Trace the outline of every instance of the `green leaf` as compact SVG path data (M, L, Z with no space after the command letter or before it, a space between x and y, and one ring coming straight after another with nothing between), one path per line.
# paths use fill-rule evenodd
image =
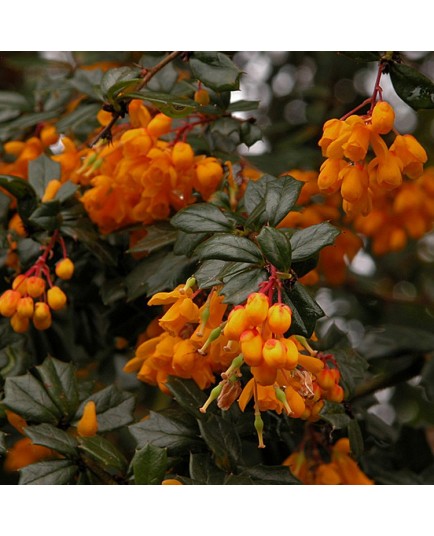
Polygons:
M149 443L158 447L167 448L174 455L199 447L202 443L199 439L196 421L189 415L184 413L180 414L167 410L158 413L151 410L148 417L144 420L129 427L129 431L137 443L138 447L142 447Z
M196 111L203 111L203 107L201 107L193 100L186 97L180 97L169 94L158 92L154 92L146 90L143 90L139 92L127 92L122 96L126 99L139 99L150 102L163 113L173 118L180 118L185 117Z
M223 278L224 285L220 292L225 295L224 302L236 305L244 302L251 293L258 291L260 283L266 280L268 276L268 272L264 269L250 266L241 270L233 275L227 276ZM242 263L234 263L234 266L238 265L243 266L247 266Z
M219 485L223 484L226 476L224 472L215 465L208 453L190 453L189 470L190 476L197 484L206 485Z
M16 92L2 90L0 93L0 107L16 109L20 111L31 111L31 106L27 99L20 93Z
M390 75L393 86L396 92L401 99L415 110L423 109L434 108L434 83L428 78L415 69L404 64L396 63L390 63Z
M261 226L265 224L268 224L274 227L278 225L294 206L298 198L303 183L289 176L284 176L277 178L270 175L265 175L257 181L249 181L247 185L243 200L247 212L250 216L248 220L249 225Z
M159 91L169 93L171 93L174 86L177 81L179 76L172 62L165 65L163 69L156 73L148 83L146 87L153 91ZM167 56L165 54L144 54L139 60L139 65L148 69L153 67Z
M75 195L79 188L80 187L76 184L75 184L68 180L68 181L64 182L57 192L54 198L54 199L60 203L62 203L69 199Z
M102 70L100 69L89 70L77 69L74 73L73 79L69 80L69 84L81 93L89 96L96 100L103 100L103 97L99 88L103 74Z
M245 469L239 474L242 476L247 476L251 478L254 484L271 485L291 485L300 484L300 481L292 475L288 467L284 466L276 466L257 465Z
M121 474L126 471L128 463L124 456L112 442L98 435L90 437L85 437L79 438L79 449L89 456L102 467L105 471L109 472L113 471Z
M240 130L240 141L246 144L247 147L251 147L253 145L258 141L262 140L263 136L262 130L256 125L249 122L242 122Z
M28 171L28 181L35 191L38 197L42 199L48 184L51 180L56 180L60 179L61 173L61 164L52 160L44 154L35 159L30 161L29 160Z
M291 265L291 244L287 235L283 232L272 227L265 226L261 231L257 237L257 241L266 259L279 270L286 272L288 271Z
M18 213L23 220L24 224L28 226L28 218L37 206L37 198L35 190L32 187L27 181L18 177L7 175L0 175L0 187L2 187L17 199L17 207Z
M149 444L136 451L131 463L134 475L134 481L136 485L156 485L161 484L166 472L168 461L167 450L151 444Z
M216 234L201 244L195 251L201 260L212 259L252 263L263 263L262 254L258 247L250 240L243 237L225 233L226 234Z
M245 100L242 99L237 101L230 103L228 107L227 106L227 111L231 113L236 112L240 112L253 111L258 109L260 102L261 101L257 101ZM243 124L251 125L247 122Z
M93 394L83 401L77 411L75 417L75 422L81 418L86 403L91 400L95 402L98 426L98 432L105 432L113 430L129 424L133 421L133 413L135 405L135 398L133 394L121 391L113 385L111 385Z
M325 401L324 407L321 409L320 414L321 418L332 425L333 429L339 429L346 428L351 421L351 418L345 412L344 407L340 404L332 403L334 402Z
M43 203L33 211L29 218L29 222L38 229L42 229L51 232L59 228L62 224L62 217L60 213L60 202L57 200L52 200Z
M4 406L21 416L27 421L33 422L44 423L57 424L62 416L61 412L49 396L41 383L29 372L24 375L16 377L8 377L5 381L5 397L2 402Z
M177 255L184 255L190 257L193 255L194 251L198 245L209 237L210 233L203 232L193 233L187 233L178 229L176 240L173 248L173 252Z
M364 379L368 365L365 357L358 353L350 346L349 341L345 338L330 350L337 362L341 376L340 382L345 392L345 397L348 398L354 394L356 388L360 381Z
M65 115L56 123L56 127L59 132L64 132L70 129L74 131L83 125L88 125L93 128L99 124L96 119L97 113L101 108L100 104L94 103L87 104L81 103L78 107L71 112Z
M421 384L424 386L428 399L434 402L434 359L430 358L424 366L422 370L422 375Z
M226 91L238 90L241 73L237 66L233 63L227 55L221 52L194 52L189 61L193 76L212 89L219 92Z
M44 461L32 464L20 469L20 474L19 485L63 485L72 483L73 479L78 470L78 466L69 460L53 460L51 461Z
M286 291L282 292L283 301L292 309L293 314L291 327L288 333L301 335L309 338L312 334L315 328L317 320L324 316L324 312L301 283L296 282L290 291Z
M182 209L171 219L171 224L178 229L184 232L189 233L230 232L234 227L233 222L227 219L225 215L219 208L212 204L208 203L198 203Z
M218 275L230 264L234 264L225 261L215 260L207 260L202 262L198 270L194 273L194 277L195 277L200 288L206 289L211 287L222 283L222 278Z
M231 422L227 421L216 415L209 414L206 419L202 419L198 421L200 432L202 437L214 455L216 465L222 469L228 471L234 471L241 454L241 441L235 427Z
M142 253L147 255L175 242L177 234L177 231L167 222L158 222L152 225L146 226L146 235L127 251L130 253Z
M18 136L25 130L35 126L40 123L58 118L58 110L53 111L50 111L25 114L13 120L0 128L0 140L5 141L14 136Z
M235 151L241 140L240 135L241 124L237 119L230 117L223 117L216 120L211 126L211 133L214 149L225 152L230 153Z
M362 433L358 421L352 418L348 425L348 434L350 445L351 454L353 455L356 460L359 460L362 455L364 451L364 445Z
M168 382L166 384L173 395L178 404L191 415L200 420L204 415L198 409L203 406L207 398L206 394L201 390L193 380L187 380L174 377L170 377Z
M39 425L31 426L27 426L24 430L25 435L30 438L33 444L40 445L52 449L69 458L78 458L78 453L77 448L78 444L75 438L70 435L66 432L49 424L44 423Z
M105 97L106 97L110 100L115 97L117 93L132 83L141 82L138 77L139 69L127 66L108 69L102 77L100 84L101 91Z
M41 365L36 367L36 371L48 394L61 413L65 423L69 422L76 412L79 402L77 383L74 368L71 363L66 363L51 357L47 357Z
M338 229L328 223L320 223L294 232L290 238L292 249L292 258L293 262L297 262L304 261L318 253L325 246L333 244L335 239L340 233Z

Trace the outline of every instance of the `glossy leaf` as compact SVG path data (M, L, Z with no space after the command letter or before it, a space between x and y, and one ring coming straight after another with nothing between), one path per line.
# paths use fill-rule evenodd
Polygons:
M225 297L224 302L227 303L236 305L244 302L251 293L258 291L260 284L268 278L268 272L264 269L253 267L249 267L247 268L243 268L238 272L233 273L223 278L224 285L220 291ZM246 266L244 263L234 263L234 269L236 269L236 265Z
M62 224L62 217L60 213L60 202L57 200L54 200L43 203L33 211L29 218L29 222L36 228L52 232L59 228Z
M200 432L203 439L213 453L215 461L217 466L227 471L234 470L241 454L241 441L234 425L227 421L216 415L208 415L207 418L198 421Z
M127 67L129 66L123 66L110 69L103 74L100 84L101 92L109 99L112 99L116 94L116 93L124 88L123 84L127 81L127 85L136 82L140 82L137 76L139 72L137 68Z
M292 485L300 484L300 481L292 475L288 467L282 466L255 465L255 466L245 469L241 472L241 476L247 476L251 478L254 484L271 485Z
M79 188L79 186L68 180L68 181L64 182L57 192L54 198L58 202L62 203L74 196L77 192Z
M79 438L79 449L97 463L107 472L114 472L122 474L127 468L127 461L124 456L112 442L96 434L95 436Z
M350 444L350 448L352 456L358 461L362 455L364 451L364 443L362 433L358 422L356 419L352 419L348 425L348 435Z
M200 447L199 434L195 420L189 415L181 414L167 411L156 412L151 410L147 419L134 424L129 427L129 431L136 441L139 448L143 447L149 443L158 447L169 449L170 453L175 455L195 448Z
M79 402L78 390L74 367L71 363L66 363L48 356L40 366L36 367L36 371L48 394L61 413L65 422L69 422L76 412Z
M125 99L138 99L150 102L163 113L173 118L180 118L185 117L199 109L199 105L193 100L186 97L179 97L169 94L149 91L147 90L143 90L139 92L135 91L125 93Z
M225 233L226 234L216 234L201 244L195 251L201 260L213 259L231 261L254 263L263 263L262 255L258 247L250 240L243 237Z
M168 463L167 450L151 444L149 444L136 451L131 463L134 475L134 483L137 485L156 485L161 484L166 472Z
M325 420L327 422L332 425L333 429L339 429L346 428L352 419L346 414L344 409L342 405L327 401L325 401L325 405L320 412L321 419Z
M330 350L337 362L341 375L341 384L345 391L346 398L352 396L357 386L365 376L368 366L366 359L352 348L347 340L343 339L339 344L335 346Z
M48 184L51 180L56 180L60 179L61 173L61 164L52 160L44 154L41 154L38 158L29 161L28 170L28 181L35 191L39 198L42 198Z
M325 246L333 244L335 239L340 233L338 229L328 223L320 223L294 232L290 238L290 242L292 247L292 258L293 262L299 262L304 261L318 253Z
M287 235L275 228L266 226L261 231L257 237L257 241L266 259L279 270L286 272L288 271L291 265L291 244Z
M82 415L84 407L87 402L91 400L95 402L98 426L98 432L105 432L113 430L129 424L133 421L133 413L135 405L135 397L130 393L119 390L116 386L111 385L95 393L82 402L75 415L75 420L79 420Z
M203 418L203 415L199 410L203 405L207 398L206 394L201 390L193 380L186 380L175 377L170 377L168 382L166 384L168 388L175 398L178 404L191 415L198 419Z
M380 61L382 55L378 52L368 51L341 51L339 53L359 63L364 63L369 62Z
M198 203L180 210L171 220L171 224L178 229L184 232L189 233L228 232L233 229L234 225L217 206L209 203Z
M407 65L399 63L390 63L390 75L393 86L396 92L401 99L415 110L423 109L434 108L434 83L428 78L417 70Z
M19 484L24 485L63 485L72 483L73 480L78 470L78 466L69 460L54 460L38 462L27 466L20 470L20 475Z
M232 263L226 261L216 260L206 260L201 263L199 268L194 274L195 277L200 288L206 289L211 287L222 283L222 277L218 274L222 273L227 266Z
M219 92L226 91L238 90L241 72L238 68L227 55L221 52L194 52L189 61L193 76L212 89Z
M77 448L78 444L76 440L73 436L62 430L47 423L33 426L27 426L24 431L25 435L31 439L33 444L40 445L52 449L69 458L74 458L78 457L78 453Z
M317 320L324 316L324 312L301 283L297 282L293 286L291 290L283 293L285 303L290 306L293 311L293 316L290 331L291 334L298 334L310 338L315 328Z
M30 423L32 422L57 424L62 417L62 413L50 397L42 384L29 372L24 375L16 377L8 377L5 381L5 397L2 402L4 406L21 416Z
M188 257L192 256L196 248L199 244L205 240L210 237L210 233L204 232L187 233L178 229L176 237L176 240L173 247L173 252L177 255L184 255Z
M147 255L175 242L177 234L177 232L171 225L166 222L156 222L158 223L145 227L146 235L127 251L130 253L141 253Z
M213 461L209 453L191 453L189 461L189 470L190 476L197 484L204 485L220 485L224 483L225 477L225 472L218 468Z

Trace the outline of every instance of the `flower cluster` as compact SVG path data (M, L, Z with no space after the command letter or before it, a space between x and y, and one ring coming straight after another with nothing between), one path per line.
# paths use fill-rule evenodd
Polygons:
M132 127L115 138L111 145L105 145L93 151L89 151L82 164L71 179L84 185L90 185L81 198L87 213L104 234L126 226L139 223L147 225L159 220L167 219L173 210L177 211L196 200L194 193L198 192L205 201L213 194L223 177L223 167L216 158L195 154L191 145L182 140L166 141L160 138L172 131L172 119L160 113L152 117L142 102L133 100L129 106L129 115Z
M214 373L223 372L239 352L239 345L229 345L229 340L222 332L221 323L227 308L218 292L212 291L204 302L200 293L193 291L194 279L192 278L184 285L180 285L170 292L161 292L154 295L147 303L152 306L160 305L164 307L165 311L156 324L152 323L148 327L145 339L136 349L136 354L124 367L125 372L137 372L137 376L141 381L159 386L164 393L169 393L166 383L169 376L193 379L202 390L208 387L215 381Z
M360 468L355 460L351 457L350 450L350 444L348 438L340 438L330 449L330 461L324 461L319 448L300 450L294 452L282 463L290 468L291 472L304 484L319 485L372 485L374 483Z
M56 232L47 246L43 248L43 252L31 268L24 273L16 276L12 283L12 288L5 291L0 298L0 314L5 317L10 318L10 323L13 330L19 334L28 331L31 320L36 330L46 330L52 325L52 311L58 311L64 308L67 302L67 296L58 285L53 284L51 272L47 260L58 240L63 243ZM55 264L55 275L61 280L67 280L72 277L74 270L74 264L64 253L64 257Z
M351 115L345 119L331 119L324 124L322 137L319 142L323 156L327 158L322 165L318 179L318 185L321 191L328 193L340 192L343 199L343 209L348 214L368 214L372 207L372 199L382 192L393 190L400 186L405 176L411 179L418 179L423 174L423 165L427 160L427 154L418 141L411 135L397 135L389 148L382 136L390 133L393 129L395 114L390 104L384 101L378 101L366 116ZM371 149L373 153L373 158L367 158Z

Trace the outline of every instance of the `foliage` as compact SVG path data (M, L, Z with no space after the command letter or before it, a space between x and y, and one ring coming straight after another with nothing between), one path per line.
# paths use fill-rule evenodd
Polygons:
M234 53L192 52L71 53L74 63L46 61L40 53L10 53L0 68L0 181L1 259L0 335L0 482L5 484L160 485L432 484L434 471L433 265L434 175L431 156L434 86L426 69L433 63L429 52L415 58L399 52L350 52ZM244 83L258 58L267 60L270 74L266 82L253 81L258 93L250 97ZM411 132L399 122L404 114L413 114L417 125ZM375 77L366 95L359 80L368 71ZM268 84L271 99L260 99L260 84Z

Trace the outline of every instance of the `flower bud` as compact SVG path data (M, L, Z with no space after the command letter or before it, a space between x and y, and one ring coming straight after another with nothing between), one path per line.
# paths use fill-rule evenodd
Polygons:
M0 298L0 312L3 316L7 317L11 317L15 314L20 298L21 300L21 295L18 291L12 290L6 290Z
M172 152L172 161L175 167L179 169L179 168L184 169L192 166L194 162L194 153L192 147L188 143L182 142L177 142L174 146Z
M327 390L331 389L335 384L334 374L332 373L331 369L325 368L319 372L316 376L317 381L319 385L322 389Z
M335 383L327 392L326 399L332 402L339 403L343 402L344 396L344 392L343 388L339 385Z
M208 105L210 102L210 97L208 91L204 89L198 89L194 94L194 101L202 105Z
M13 281L12 285L12 289L18 291L21 295L25 295L27 292L27 276L23 274L18 274Z
M32 276L27 279L27 292L32 298L36 298L41 296L44 293L45 289L45 280L40 277L36 276Z
M39 302L35 304L35 308L33 316L33 323L35 328L40 331L48 329L51 326L52 320L50 309L48 305L44 302Z
M288 330L291 325L292 317L292 311L286 304L276 303L271 306L268 311L267 318L268 324L272 332L278 335L282 335Z
M85 406L83 411L83 415L77 424L77 433L82 437L90 437L96 435L98 427L96 410L96 406L94 401L88 401Z
M50 181L49 181L46 187L44 194L42 198L42 202L46 202L52 200L56 195L62 184L59 180L52 180Z
M57 131L56 127L52 125L47 125L42 128L42 129L40 133L40 137L42 144L46 147L48 147L56 143L59 137L59 133Z
M55 272L58 277L63 280L68 280L72 278L74 271L74 264L69 258L65 258L56 263Z
M261 336L256 329L250 329L243 332L240 337L240 345L242 354L245 362L250 366L257 366L261 364L263 360L262 347L263 349L263 341Z
M17 313L20 317L25 318L30 318L33 316L34 310L34 304L33 299L29 296L25 296L27 297L22 297L19 301L17 305Z
M28 330L29 326L29 318L27 317L22 317L20 314L16 313L11 317L10 321L12 329L17 333L24 333Z
M246 312L244 307L242 305L234 307L230 313L226 324L224 328L224 335L230 340L238 340L243 332L247 329L249 325L249 321L247 317Z
M66 304L67 298L64 292L57 286L54 286L48 290L47 295L47 300L49 305L52 309L56 311L62 309Z
M164 114L163 113L159 113L154 116L147 126L147 130L150 135L158 138L159 137L170 132L172 125L172 119Z
M281 338L280 341L285 345L286 351L286 358L285 363L283 367L284 369L291 370L295 368L298 364L299 360L299 354L298 349L296 345L293 341L289 339Z
M390 104L384 101L381 101L376 103L372 113L372 129L381 134L385 134L389 133L392 129L394 124L395 114L393 109Z
M248 296L245 308L247 316L249 320L253 325L258 326L264 322L267 317L268 312L269 308L269 301L266 295L258 292L259 293L253 293Z
M262 351L264 360L267 365L271 367L278 368L283 368L286 363L286 348L284 344L279 340L273 339L268 339L265 343Z
M277 369L269 366L265 362L260 365L251 367L251 371L257 383L264 386L273 385L276 380L277 373Z

